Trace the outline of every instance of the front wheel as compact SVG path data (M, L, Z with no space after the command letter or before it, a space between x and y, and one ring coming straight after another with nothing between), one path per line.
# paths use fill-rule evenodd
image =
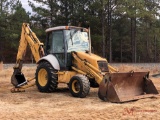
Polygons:
M83 75L79 74L77 75L72 77L69 83L69 87L70 93L73 95L71 96L83 98L87 96L90 90L90 83L87 77Z

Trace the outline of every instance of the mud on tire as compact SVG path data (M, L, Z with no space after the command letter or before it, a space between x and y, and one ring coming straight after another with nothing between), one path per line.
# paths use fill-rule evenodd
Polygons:
M36 70L36 76L35 74L36 78L36 85L39 91L42 92L52 92L56 90L58 82L57 83L58 75L55 73L57 72L51 65L51 64L45 61L46 62L43 62L39 63L39 64Z

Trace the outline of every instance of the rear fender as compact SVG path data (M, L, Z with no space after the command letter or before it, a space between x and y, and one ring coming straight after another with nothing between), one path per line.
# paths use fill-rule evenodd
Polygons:
M41 58L37 63L38 64L42 61L46 61L50 63L54 69L59 70L60 70L60 66L58 61L56 57L54 55L50 54L46 56Z

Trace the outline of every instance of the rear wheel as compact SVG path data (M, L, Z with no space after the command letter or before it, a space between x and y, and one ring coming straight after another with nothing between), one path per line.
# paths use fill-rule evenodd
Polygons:
M71 96L83 98L87 96L90 90L90 83L87 77L83 76L85 75L78 74L78 75L72 77L69 83L69 87L70 93L73 95Z
M39 91L42 92L52 92L56 90L58 82L57 81L58 77L56 73L56 70L52 67L50 63L46 62L43 62L39 63L39 64L36 71L36 85Z

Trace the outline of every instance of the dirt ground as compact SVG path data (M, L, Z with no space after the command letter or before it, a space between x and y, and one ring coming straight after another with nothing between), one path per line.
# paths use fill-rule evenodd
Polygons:
M66 85L59 84L59 91L52 93L42 93L38 92L36 86L29 88L24 92L18 93L11 93L10 90L12 87L10 80L13 71L12 69L13 66L0 71L0 86L1 84L0 91L0 119L3 120L8 120L6 119L13 120L19 119L21 120L25 119L30 120L34 119L35 120L73 120L106 120L110 119L117 120L121 119L125 120L132 119L142 119L146 120L155 119L160 119L160 97L152 98L148 98L130 102L124 103L119 104L115 103L104 102L99 99L97 94L98 88L91 88L89 95L85 98L76 98L72 97ZM29 67L25 66L23 69L23 73L25 74L26 78L33 76L35 71L35 67ZM137 71L140 70L144 71L143 68L135 68L128 66L123 66L117 69L125 71L124 70L128 71L133 69ZM159 92L160 92L160 78L151 78L153 81ZM152 69L151 74L157 73L157 70Z

